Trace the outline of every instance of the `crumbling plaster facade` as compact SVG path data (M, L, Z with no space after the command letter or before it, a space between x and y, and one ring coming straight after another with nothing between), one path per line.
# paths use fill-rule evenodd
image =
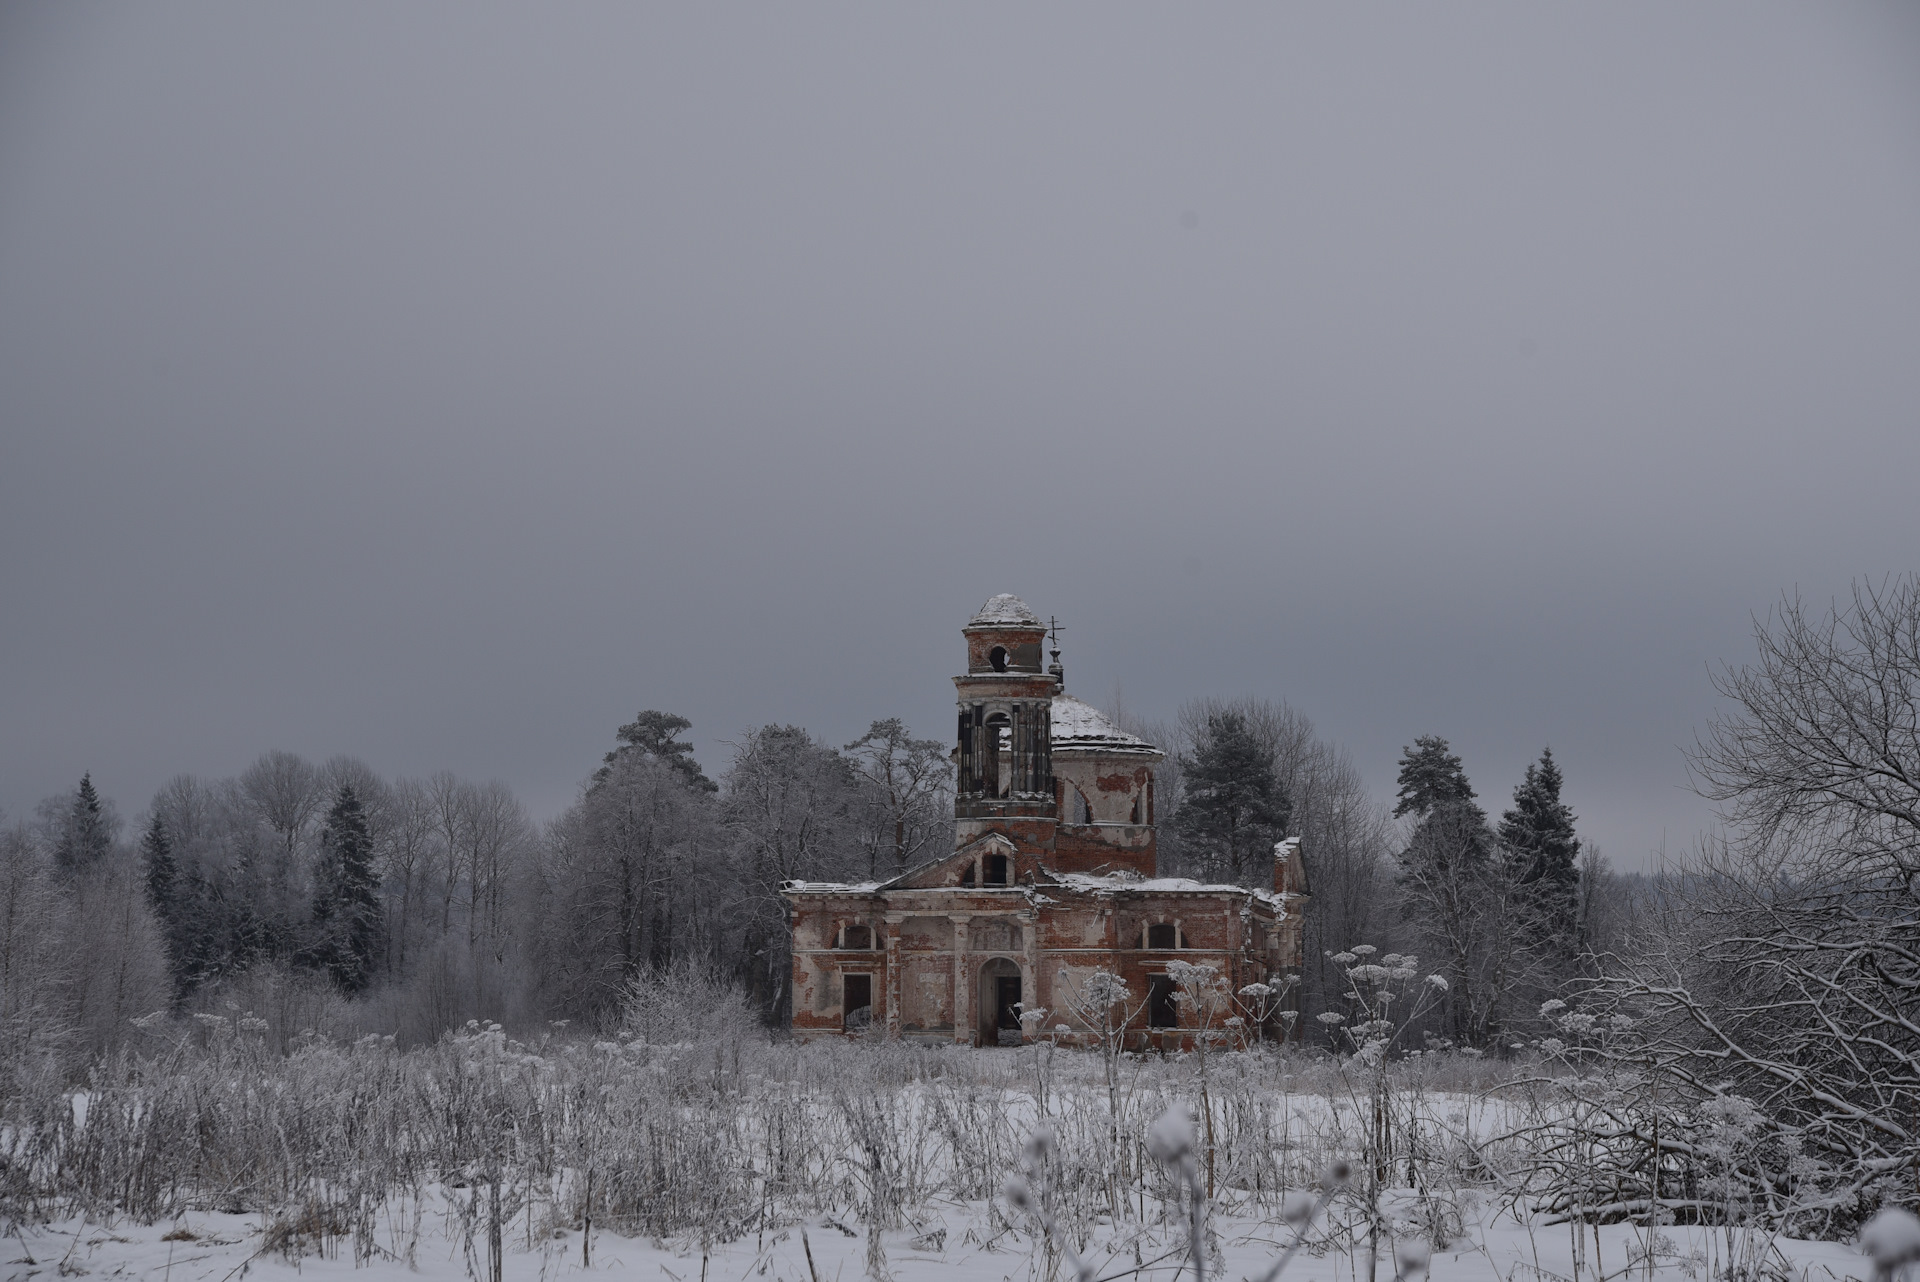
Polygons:
M1057 649L1049 669L1040 669L1046 628L1018 598L1001 595L988 601L966 626L967 672L956 678L958 710L955 850L884 883L786 883L792 935L793 1029L798 1037L876 1033L889 1037L979 1045L1008 1044L1036 1034L1085 1041L1090 1031L1070 1013L1089 976L1103 970L1125 978L1130 992L1127 1041L1136 1048L1185 1044L1192 1036L1191 1020L1166 999L1170 962L1213 965L1236 994L1245 985L1297 973L1307 887L1296 841L1277 847L1271 888L1254 889L1157 876L1153 766L1164 754L1066 693ZM1018 1011L1046 1009L1039 1028L1020 1029Z

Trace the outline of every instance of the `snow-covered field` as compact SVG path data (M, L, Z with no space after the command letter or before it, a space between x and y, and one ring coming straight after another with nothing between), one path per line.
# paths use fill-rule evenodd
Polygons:
M1537 1139L1565 1106L1553 1083L1467 1058L1418 1057L1395 1065L1377 1107L1368 1082L1326 1056L1272 1050L1118 1059L1046 1046L986 1051L844 1044L793 1046L755 1040L657 1046L630 1040L521 1045L488 1028L408 1052L378 1038L347 1045L313 1041L285 1057L269 1054L236 1022L99 1064L82 1092L56 1078L14 1084L0 1131L0 1278L82 1276L217 1279L282 1275L510 1279L577 1275L832 1282L862 1278L1071 1279L1059 1243L1078 1249L1100 1279L1191 1276L1179 1190L1148 1132L1168 1110L1186 1110L1210 1193L1210 1277L1260 1280L1294 1236L1281 1210L1345 1163L1357 1173L1323 1206L1285 1277L1323 1282L1392 1282L1402 1250L1432 1251L1425 1277L1580 1282L1660 1278L1693 1282L1831 1282L1872 1273L1846 1245L1772 1239L1759 1230L1572 1226L1537 1212L1543 1160ZM1378 1268L1367 1267L1367 1171L1386 1172ZM1007 1203L1005 1181L1024 1170L1058 1234ZM1026 1143L1040 1127L1053 1138L1039 1159Z
M501 1276L507 1280L595 1276L742 1282L758 1277L777 1282L848 1282L878 1273L901 1282L936 1279L981 1282L1046 1278L1047 1261L1030 1234L1010 1231L995 1206L938 1201L920 1209L921 1226L881 1234L882 1260L871 1260L868 1233L859 1225L829 1215L704 1248L696 1238L646 1239L595 1231L589 1267L583 1264L580 1230L549 1230L528 1244L523 1227L503 1243ZM261 1216L201 1213L160 1224L55 1222L8 1239L4 1252L6 1279L76 1276L176 1279L335 1277L447 1280L488 1277L484 1243L469 1257L462 1238L425 1224L410 1258L396 1258L382 1246L371 1258L356 1262L351 1239L304 1243L297 1254L265 1242L268 1226ZM1432 1255L1427 1275L1435 1282L1667 1279L1706 1282L1722 1276L1731 1249L1724 1230L1613 1225L1585 1229L1577 1273L1573 1232L1568 1226L1530 1230L1501 1214L1469 1222L1465 1238ZM1822 1282L1872 1278L1868 1262L1844 1244L1761 1239L1748 1245L1765 1246L1774 1277ZM1226 1216L1216 1222L1226 1282L1261 1278L1290 1239L1290 1229L1255 1218ZM1365 1253L1335 1250L1314 1254L1310 1247L1292 1260L1283 1276L1301 1282L1361 1282L1367 1275ZM1135 1255L1125 1247L1091 1253L1101 1278L1135 1276ZM1179 1253L1139 1272L1143 1279L1172 1279L1185 1262ZM1177 1248L1178 1238L1159 1233L1141 1249L1145 1261ZM1383 1247L1378 1278L1389 1282L1396 1269L1391 1251Z

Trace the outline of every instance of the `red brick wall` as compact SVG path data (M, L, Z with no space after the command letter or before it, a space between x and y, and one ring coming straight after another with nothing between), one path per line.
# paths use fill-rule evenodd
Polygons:
M1045 862L1058 872L1093 873L1129 870L1148 878L1156 875L1157 860L1155 844L1150 829L1143 845L1128 847L1114 845L1105 839L1102 828L1063 824L1057 828L1053 857Z

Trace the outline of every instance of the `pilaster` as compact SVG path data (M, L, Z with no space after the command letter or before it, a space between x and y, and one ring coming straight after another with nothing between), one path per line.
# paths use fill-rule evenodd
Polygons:
M953 1001L954 1039L956 1043L973 1044L977 1031L974 1026L972 986L969 982L970 966L969 953L971 914L951 914L950 918L954 927L953 978Z
M888 913L884 915L885 929L885 987L887 1005L886 1022L887 1037L891 1040L897 1040L901 1033L904 984L901 969L900 925L904 918L903 913Z
M1042 998L1039 985L1039 941L1040 925L1037 912L1030 910L1019 915L1023 930L1024 940L1022 989L1024 1009L1033 1009L1042 1007ZM1023 1019L1023 1029L1031 1028Z

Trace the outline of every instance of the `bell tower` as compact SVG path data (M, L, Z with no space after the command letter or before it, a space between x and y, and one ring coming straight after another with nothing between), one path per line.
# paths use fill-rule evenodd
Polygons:
M1027 866L1052 852L1058 815L1051 754L1051 713L1056 677L1042 669L1042 644L1047 628L1018 597L1004 594L989 599L962 630L967 642L967 672L954 678L958 695L958 775L956 797L956 849L992 832L1001 832L1017 844L1016 866Z

